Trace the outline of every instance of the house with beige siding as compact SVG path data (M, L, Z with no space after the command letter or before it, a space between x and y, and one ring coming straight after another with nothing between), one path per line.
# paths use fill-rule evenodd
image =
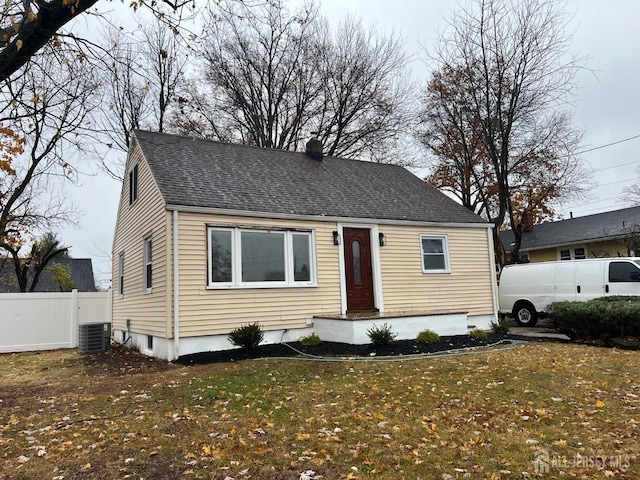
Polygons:
M640 206L636 206L617 210L584 216L549 222L528 226L522 233L520 254L527 261L534 262L555 261L595 258L636 256L640 254ZM509 253L515 237L510 229L500 234L507 253Z
M314 332L323 340L357 344L370 342L365 332L373 325L389 324L400 339L414 338L427 327L443 335L466 334L470 328L488 328L497 315L491 225L428 185L400 166L324 157L318 141L309 141L306 153L235 145L137 130L133 132L120 201L113 250L113 325L114 339L151 356L172 360L187 354L233 348L227 337L234 328L258 321L265 332L265 343L292 341Z

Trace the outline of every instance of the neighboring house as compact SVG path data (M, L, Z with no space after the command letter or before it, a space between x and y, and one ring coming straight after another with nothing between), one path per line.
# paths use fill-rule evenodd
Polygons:
M640 255L640 206L558 221L539 224L535 225L523 232L520 254L527 260L535 262ZM509 230L500 234L506 251L510 253L514 240L513 231Z
M95 292L96 289L91 259L65 258L61 257L52 259L40 276L34 292L57 292L61 291L60 285L54 281L52 271L47 268L55 263L70 267L72 285L80 292ZM20 291L16 277L13 263L9 258L3 257L0 260L0 293L15 293ZM31 273L28 288L31 284L31 280L33 275Z
M444 334L466 334L469 327L488 328L497 315L491 225L428 185L400 166L323 157L318 140L309 142L309 154L205 141L137 130L133 132L119 207L113 250L113 338L147 354L170 360L191 353L232 348L227 336L234 328L258 321L265 331L265 342L293 341L314 331L324 340L367 344L366 328L387 322L401 338L413 338L426 327Z

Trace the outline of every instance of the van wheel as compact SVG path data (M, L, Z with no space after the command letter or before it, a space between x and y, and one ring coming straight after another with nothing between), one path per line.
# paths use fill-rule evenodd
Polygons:
M513 312L513 316L518 325L530 327L534 326L537 322L537 313L535 309L531 304L527 303L519 303L514 306Z

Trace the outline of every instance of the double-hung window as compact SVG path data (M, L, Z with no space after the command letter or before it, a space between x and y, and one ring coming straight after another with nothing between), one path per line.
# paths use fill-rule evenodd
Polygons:
M422 269L423 273L449 273L450 269L447 236L443 235L420 235L422 258Z
M209 268L208 282L210 287L298 286L315 285L314 251L312 242L313 236L311 231L250 229L240 228L208 227L209 245L208 260Z
M143 272L144 293L151 293L152 289L152 238L149 236L144 239L143 267Z

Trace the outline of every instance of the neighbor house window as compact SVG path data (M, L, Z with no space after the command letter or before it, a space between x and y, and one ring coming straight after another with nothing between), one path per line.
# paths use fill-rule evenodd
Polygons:
M144 240L143 267L144 271L144 285L145 293L150 293L152 290L152 237L146 237Z
M586 247L575 247L573 248L564 248L558 249L558 259L562 261L567 260L587 259L586 251Z
M136 201L138 197L138 166L137 164L129 171L129 201L130 205Z
M450 271L447 236L439 235L420 235L422 255L422 268L424 273L447 273Z
M235 228L209 227L209 234L209 286L284 286L311 285L315 282L312 242L312 233L307 231L249 229Z
M118 292L120 297L124 297L124 253L119 254L118 267Z

